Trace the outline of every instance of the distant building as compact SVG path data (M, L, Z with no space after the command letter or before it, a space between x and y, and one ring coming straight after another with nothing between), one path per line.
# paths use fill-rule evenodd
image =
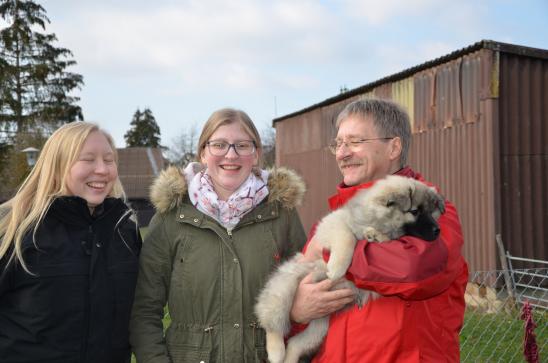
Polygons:
M157 148L139 147L123 148L118 149L119 159L118 173L128 199L129 204L137 212L138 222L139 226L147 226L154 213L154 209L149 200L149 190L153 181L160 172L167 166L167 162L162 155L161 149Z

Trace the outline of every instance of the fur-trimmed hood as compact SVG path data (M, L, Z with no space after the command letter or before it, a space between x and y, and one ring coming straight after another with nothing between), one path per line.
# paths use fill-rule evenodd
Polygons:
M161 173L155 180L151 187L150 194L150 199L158 212L163 213L180 206L187 192L188 186L181 168L172 166L161 172ZM277 168L269 169L268 187L269 191L268 199L268 203L279 202L284 208L293 209L301 204L306 190L304 182L300 176L290 169L281 167Z

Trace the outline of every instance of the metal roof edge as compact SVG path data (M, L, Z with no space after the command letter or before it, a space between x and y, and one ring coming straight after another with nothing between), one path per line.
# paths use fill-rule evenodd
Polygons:
M272 124L310 111L317 108L329 105L336 102L367 92L382 84L403 79L413 74L432 67L442 64L466 54L474 52L481 49L486 49L519 55L532 56L539 58L548 59L548 50L505 43L489 40L482 40L471 45L434 59L380 79L330 98L295 112L273 119Z

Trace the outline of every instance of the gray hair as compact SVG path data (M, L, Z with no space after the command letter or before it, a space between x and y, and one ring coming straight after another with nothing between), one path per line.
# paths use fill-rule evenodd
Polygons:
M379 99L365 99L352 102L343 109L338 116L336 122L337 129L344 120L350 116L358 116L364 119L368 117L371 119L380 137L397 137L401 138L402 148L400 159L400 166L404 167L406 164L411 141L411 128L409 116L405 110L399 105L391 101Z

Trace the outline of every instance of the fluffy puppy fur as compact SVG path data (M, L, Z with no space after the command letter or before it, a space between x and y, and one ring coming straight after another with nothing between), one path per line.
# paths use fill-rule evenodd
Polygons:
M306 330L288 340L287 350L283 338L290 330L290 311L298 284L308 273L313 272L313 281L320 281L326 278L336 280L344 276L350 264L357 240L366 239L372 242L381 242L398 238L404 235L411 235L430 241L436 239L440 232L437 220L445 210L444 200L433 188L413 179L399 176L389 176L373 184L371 188L360 191L344 206L324 217L318 224L314 240L331 252L327 265L322 259L312 262L300 262L303 254L298 254L280 266L273 274L258 297L255 311L261 325L265 329L268 356L271 363L297 363L300 356L314 352L321 344L327 332L329 324L329 316L311 321ZM333 289L348 287L356 290L356 303L360 308L370 299L380 297L376 293L356 288L350 281L342 280Z

